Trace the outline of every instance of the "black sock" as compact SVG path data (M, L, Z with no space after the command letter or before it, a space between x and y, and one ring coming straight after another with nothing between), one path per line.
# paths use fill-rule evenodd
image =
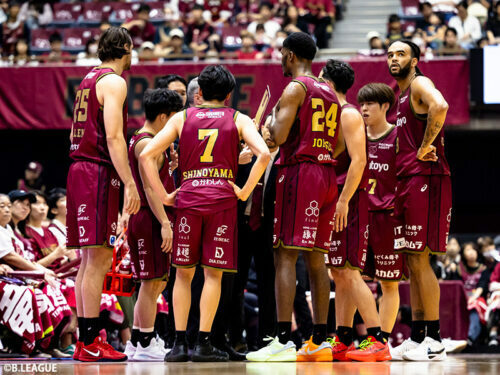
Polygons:
M151 332L143 332L139 331L139 341L142 347L145 348L149 346L152 339L156 337L154 330Z
M77 318L78 324L78 329L79 333L78 342L84 342L85 334L86 332L85 319L86 318L80 317Z
M441 342L440 329L440 322L439 320L436 320L432 321L425 321L427 329L427 334L425 335L437 341Z
M139 341L139 336L140 330L137 328L133 328L132 331L131 336L131 340L130 340L132 344L133 344L136 348Z
M185 344L187 344L186 333L186 331L176 331L176 335L175 340L176 343Z
M209 342L210 332L199 331L198 336L198 338L197 343L201 345L205 345L209 344Z
M93 343L95 339L99 336L99 318L97 317L95 318L84 318L85 320L86 334L85 332L84 343L85 345L89 345Z
M326 341L327 331L327 325L325 324L314 324L313 329L312 339L313 343L317 345L321 345L322 342Z
M367 330L368 336L372 336L373 337L378 341L384 344L385 344L384 336L383 335L380 327L374 327L370 328L367 328Z
M417 321L412 321L411 330L411 340L415 342L420 343L424 340L426 333L426 322L421 320L415 320Z
M349 346L353 341L353 327L339 326L337 329L337 335L339 339L339 341L343 343L344 345Z
M283 344L287 344L289 340L290 342L291 332L291 327L292 323L290 322L278 322L278 338L280 343Z
M388 343L389 341L389 340L391 333L383 331L382 330L382 334L384 338Z

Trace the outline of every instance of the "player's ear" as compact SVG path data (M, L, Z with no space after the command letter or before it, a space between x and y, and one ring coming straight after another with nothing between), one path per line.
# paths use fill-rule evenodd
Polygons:
M382 110L386 115L387 113L388 112L390 108L390 104L387 102L386 102L382 104L381 107Z
M224 101L224 102L228 102L230 100L232 93L231 91L226 97Z

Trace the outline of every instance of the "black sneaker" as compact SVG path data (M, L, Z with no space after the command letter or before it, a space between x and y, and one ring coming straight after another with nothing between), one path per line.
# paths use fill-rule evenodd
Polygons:
M172 349L165 355L165 357L164 361L167 362L185 362L189 361L188 347L187 343L174 343L174 345Z
M194 350L192 354L192 362L225 362L229 360L229 355L225 352L218 349L214 347L209 343L207 344L196 344Z
M246 360L246 355L242 353L238 352L228 343L224 343L219 345L214 345L216 348L228 354L229 360L234 361L242 361Z

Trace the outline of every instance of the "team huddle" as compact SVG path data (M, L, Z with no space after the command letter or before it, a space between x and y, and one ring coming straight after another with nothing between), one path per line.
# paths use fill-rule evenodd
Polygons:
M223 273L238 271L238 200L251 202L249 227L258 229L264 184L269 179L270 167L276 167L273 240L277 321L272 339L260 350L247 353L246 360L262 362L301 361L305 362L332 361L443 360L446 356L439 329L439 286L429 262L429 254L445 252L451 216L451 193L450 172L444 154L443 126L448 106L438 89L418 70L419 48L407 40L392 42L387 55L389 71L399 84L399 97L384 83L369 83L357 92L358 107L346 101L346 94L354 83L354 72L348 63L329 59L317 78L310 68L317 48L310 36L300 32L289 34L282 46L282 65L284 76L293 78L261 128L251 118L225 105L236 85L233 75L222 65L207 66L194 81L195 100L188 109L177 91L161 88L147 90L144 96L145 122L126 146L127 88L121 72L130 68L132 42L126 29L112 27L101 36L98 53L103 65L90 70L78 88L74 106L70 155L73 160L68 176L67 248L82 248L82 260L75 284L79 333L74 359L82 361L164 360L168 362L202 361L228 361L228 354L212 345L210 335L219 303ZM99 304L104 277L111 264L111 248L116 237L121 182L125 193L121 222L127 229L134 277L142 282L134 312L134 329L125 353L117 352L98 335ZM298 350L291 339L296 279L296 262L302 254L309 276L313 315L313 334ZM156 300L166 286L171 264L176 269L172 304L176 334L173 348L168 352L155 333ZM405 277L410 279L412 318L411 337L394 349L387 343L399 310L398 281ZM197 264L203 266L204 280L201 296L198 338L193 351L189 351L186 334L191 303L191 285ZM244 152L254 155L245 184L236 185L239 156ZM334 280L336 335L328 338L327 323L330 298L330 275ZM356 347L353 338L353 319L358 310L369 336ZM363 275L380 280L383 294L379 310ZM387 123L387 111L397 105L397 124Z

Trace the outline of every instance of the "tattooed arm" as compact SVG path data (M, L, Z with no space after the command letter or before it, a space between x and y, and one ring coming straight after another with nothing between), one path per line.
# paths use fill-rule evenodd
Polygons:
M420 102L422 107L427 107L428 109L427 125L423 140L417 154L417 158L423 161L437 161L437 156L435 153L436 148L432 144L443 127L448 108L448 105L441 93L435 87L431 80L425 77L420 77L412 83L412 99Z

